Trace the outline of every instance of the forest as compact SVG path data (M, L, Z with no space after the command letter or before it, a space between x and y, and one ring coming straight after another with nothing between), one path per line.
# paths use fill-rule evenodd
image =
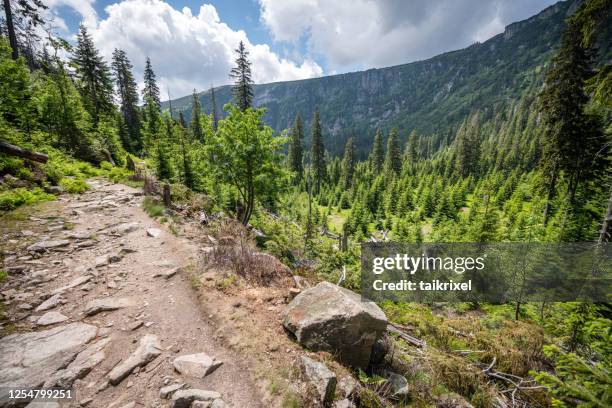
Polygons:
M371 131L365 154L358 153L355 139L349 137L340 155L327 151L320 109L313 105L309 133L299 112L288 129L273 129L264 122L266 107L256 107L249 52L241 42L235 51L235 66L230 73L232 101L219 107L212 88L210 109L205 112L195 89L187 115L162 102L153 62L147 58L141 92L128 55L118 47L108 62L102 57L86 27L81 25L75 44L35 29L44 25L42 0L4 2L0 42L0 139L7 144L49 155L45 165L0 152L0 211L6 216L19 207L56 199L55 191L78 194L88 190L86 179L100 175L119 183L138 184L129 177L138 169L171 187L173 201L206 213L230 215L257 236L257 244L299 274L336 283L346 271L342 286L359 291L361 242L590 242L606 246L612 232L612 188L610 182L610 143L612 135L612 65L598 58L596 43L612 10L610 0L587 0L567 19L552 58L518 95L495 105L474 107L454 126L424 134L416 130L402 135L394 128ZM512 378L519 378L528 385L516 387L525 406L578 407L609 407L612 403L612 310L609 303L572 302L541 304L410 304L383 302L380 306L393 322L414 328L414 333L440 351L431 357L432 375L407 374L415 406L428 406L440 388L457 393L476 407L492 406L492 382L463 368L463 362L496 363ZM373 391L365 406L384 406L391 401ZM361 371L360 380L375 391L379 376ZM454 337L455 332L474 333L470 336ZM7 274L0 270L0 283Z

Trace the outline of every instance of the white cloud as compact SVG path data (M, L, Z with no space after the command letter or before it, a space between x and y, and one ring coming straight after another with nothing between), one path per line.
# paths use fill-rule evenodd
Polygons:
M162 93L162 99L167 98L166 91L169 87L172 97L184 96L191 93L194 88L200 91L208 89L211 84L220 85L231 82L228 76L235 59L234 50L240 41L244 42L251 56L254 82L259 83L307 78L322 75L322 68L310 58L300 63L279 57L265 44L252 44L243 30L236 31L220 20L214 5L203 4L195 16L187 6L179 11L162 0L126 0L106 7L107 18L97 21L86 18L85 23L91 33L95 43L109 62L114 48L124 49L134 66L136 78L141 79L146 57L150 56ZM77 3L79 0L53 0L59 3ZM75 7L75 11L88 13L86 7Z
M353 0L349 3L321 0L259 0L261 11L261 20L267 27L275 40L295 44L303 37L310 52L323 56L329 64L329 69L342 71L354 67L376 67L393 65L430 57L443 52L464 47L476 41L482 41L502 31L504 26L514 21L529 17L557 0L495 0L491 1L473 0Z

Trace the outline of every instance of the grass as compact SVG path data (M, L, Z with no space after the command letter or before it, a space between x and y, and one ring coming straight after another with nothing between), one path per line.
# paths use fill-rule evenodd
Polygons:
M0 283L4 282L8 277L8 273L4 270L0 270Z
M45 193L43 190L37 187L31 190L24 188L18 188L4 191L0 193L0 210L5 211L10 211L24 205L28 205L46 201L51 201L55 199L54 195Z
M147 196L143 201L142 206L143 210L152 218L157 218L163 216L165 212L165 208L162 204L155 200Z
M67 192L73 194L82 194L90 188L87 184L84 179L80 178L65 177L60 180L59 185Z

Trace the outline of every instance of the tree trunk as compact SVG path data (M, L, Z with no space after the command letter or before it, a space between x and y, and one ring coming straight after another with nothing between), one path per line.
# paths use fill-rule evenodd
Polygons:
M555 194L556 183L557 175L557 170L558 166L556 161L552 171L551 177L548 188L547 197L544 210L543 217L543 225L546 226L549 219L550 214L550 208L551 202Z
M17 40L13 21L10 0L3 0L3 3L5 11L6 22L10 45L12 49L12 59L17 60L19 56Z
M611 228L612 230L612 186L611 184L609 200L608 201L608 206L604 218L598 241L599 244L608 242L612 233Z
M165 183L163 187L163 200L164 204L166 207L170 207L171 205L171 192L169 184Z
M47 163L48 157L46 154L25 150L19 147L0 140L0 152L10 155L15 156L42 163Z

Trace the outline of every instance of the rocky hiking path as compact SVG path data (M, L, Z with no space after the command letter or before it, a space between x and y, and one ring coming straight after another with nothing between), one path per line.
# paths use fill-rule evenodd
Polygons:
M18 228L3 225L4 267L10 276L0 287L5 310L13 322L3 324L2 333L14 332L0 339L0 389L8 385L26 387L73 386L77 398L71 402L47 406L132 407L142 406L149 407L164 406L187 407L195 400L202 401L192 406L209 407L263 407L259 388L237 354L216 340L214 323L203 310L191 286L190 270L204 249L183 237L178 237L141 210L142 195L135 188L92 179L89 191L81 195L60 196L58 201L46 204L26 219L17 222Z

